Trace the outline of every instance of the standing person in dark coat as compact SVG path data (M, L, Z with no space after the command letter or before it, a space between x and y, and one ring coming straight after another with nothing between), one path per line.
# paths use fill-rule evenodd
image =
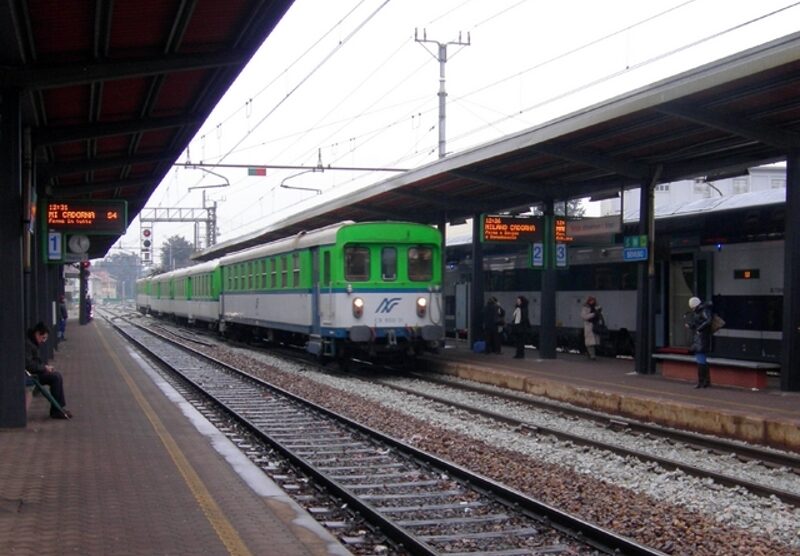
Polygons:
M690 350L694 354L698 367L698 380L695 388L706 388L710 386L710 371L707 359L707 354L711 348L711 339L712 333L711 326L713 318L713 314L710 302L704 304L698 297L691 297L688 303L691 311L686 316L686 326L694 333Z
M26 358L25 367L27 371L36 377L42 386L49 386L51 395L64 408L65 400L62 375L51 366L45 363L39 355L39 346L47 341L49 334L49 329L43 322L39 322L28 332L26 340ZM72 417L72 413L65 409L63 413L55 406L51 404L50 417L57 419L68 419Z
M495 296L494 300L496 308L495 320L497 333L495 338L496 342L494 346L494 353L500 354L504 328L505 326L505 311Z
M68 318L68 311L64 295L63 294L59 296L58 309L57 308L58 319L58 339L62 341L66 340L65 336L66 322Z
M528 309L528 301L526 297L519 295L516 299L515 308L512 317L512 332L514 339L516 350L514 358L520 359L524 359L524 352L525 340L527 336L530 325Z
M484 308L483 319L483 323L485 339L485 353L487 354L499 352L500 341L497 323L498 315L498 306L495 297L489 297Z

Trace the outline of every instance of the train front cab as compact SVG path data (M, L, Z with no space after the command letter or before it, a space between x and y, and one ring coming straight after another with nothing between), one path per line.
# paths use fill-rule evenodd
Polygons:
M440 232L426 226L411 226L408 239L400 241L373 225L361 224L345 228L335 246L321 247L314 255L315 274L316 308L319 334L312 334L307 349L322 357L363 357L371 359L413 357L423 351L437 348L444 335L441 295Z

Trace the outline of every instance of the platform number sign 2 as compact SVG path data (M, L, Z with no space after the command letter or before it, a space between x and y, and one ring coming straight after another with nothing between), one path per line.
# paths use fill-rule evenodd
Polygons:
M536 243L531 243L531 266L534 268L544 268L545 259L544 254L544 244L540 242Z

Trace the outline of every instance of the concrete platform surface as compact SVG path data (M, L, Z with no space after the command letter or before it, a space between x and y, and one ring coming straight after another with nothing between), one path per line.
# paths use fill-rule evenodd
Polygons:
M704 433L708 433L800 452L800 393L779 391L777 378L770 378L766 389L749 389L715 386L705 389L694 389L694 382L671 380L656 374L647 375L637 374L632 359L598 357L594 362L584 355L558 352L556 359L539 359L537 350L528 348L525 359L513 359L513 347L503 346L503 354L476 354L469 350L465 342L449 339L446 346L438 355L426 356L429 369L485 383L530 393L617 415Z
M349 554L346 549L231 444L141 361L106 323L97 319L82 327L70 320L67 330L68 341L61 343L52 364L64 375L67 407L75 413L72 421L49 419L49 405L43 397L33 397L26 429L0 429L0 553L19 555L77 554L86 555L258 555L275 556Z

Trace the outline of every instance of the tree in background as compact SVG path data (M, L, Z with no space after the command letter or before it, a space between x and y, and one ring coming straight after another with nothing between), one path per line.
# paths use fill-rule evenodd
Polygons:
M557 216L564 216L566 210L566 215L571 218L577 218L585 216L586 208L584 203L584 199L572 199L565 202L561 201L554 203L554 214ZM531 208L531 213L538 216L544 215L541 206L535 206Z
M131 299L136 297L135 283L141 272L141 260L139 255L121 252L113 254L96 263L94 267L98 270L104 270L113 278L117 281L117 297L121 299Z
M189 259L194 251L193 245L181 236L176 235L169 238L161 245L161 267L164 272L193 265L195 263Z

